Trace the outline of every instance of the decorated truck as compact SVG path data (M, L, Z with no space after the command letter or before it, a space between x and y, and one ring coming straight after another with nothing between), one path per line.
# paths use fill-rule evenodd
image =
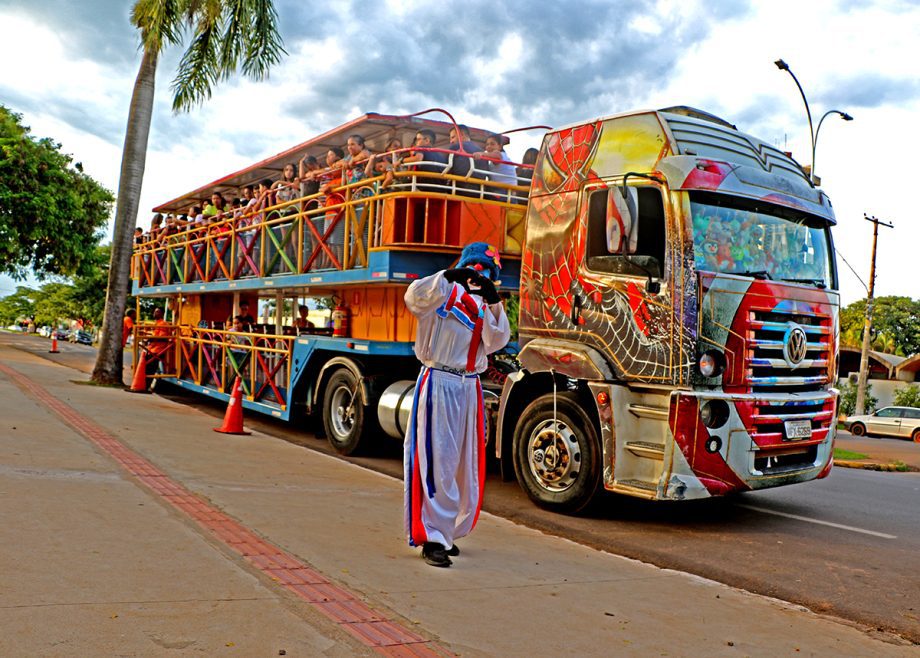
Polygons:
M546 132L535 165L518 166L516 180L492 175L496 161L467 153L460 128L451 121L370 114L158 207L167 216L217 192L234 192L312 154L318 156L356 136L391 165L366 169L366 175L328 179L320 191L301 188L285 201L267 191L250 207L221 211L215 221L153 237L135 250L135 294L169 299L174 347L155 377L225 400L236 376L243 381L243 407L319 429L339 452L350 453L386 434L402 438L418 366L411 353L415 324L401 297L410 280L453 266L463 245L473 240L494 244L504 263L501 289L518 312L518 354L499 354L484 377L491 432L486 448L537 504L560 511L578 511L601 489L657 500L693 499L812 480L829 474L834 434L839 300L830 230L835 221L831 205L790 156L713 116L685 106L617 115ZM294 307L325 300L335 327L295 325ZM224 320L237 314L241 300L270 314L244 332L225 328ZM423 147L409 147L423 128L435 138ZM469 138L482 144L487 133L473 127ZM423 156L403 165L402 152ZM140 324L140 343L150 326Z
M609 117L549 132L544 139L530 191L520 281L520 371L510 376L503 389L495 449L533 500L548 507L570 510L583 506L599 487L649 499L684 500L793 483L826 476L830 471L835 425L839 301L830 229L835 222L830 202L788 155L709 114L683 107Z

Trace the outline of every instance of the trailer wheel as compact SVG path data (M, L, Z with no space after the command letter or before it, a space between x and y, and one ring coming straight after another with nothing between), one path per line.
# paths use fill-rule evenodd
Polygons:
M533 401L524 411L514 433L513 444L514 468L518 481L526 493L539 506L556 512L575 513L582 509L592 498L600 486L601 471L599 442L593 422L579 405L575 396L570 393L556 394L554 422L554 394L546 394Z
M346 368L340 368L330 377L323 396L323 423L327 439L335 450L344 455L352 454L359 450L365 427L365 410L358 392L359 383L354 373Z

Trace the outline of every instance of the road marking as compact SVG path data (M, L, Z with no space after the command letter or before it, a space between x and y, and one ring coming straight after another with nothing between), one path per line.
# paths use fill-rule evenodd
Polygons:
M775 515L792 519L831 527L878 537L886 539L897 539L897 536L835 523L788 513L768 509L744 504L738 504L737 507L739 507L762 513Z

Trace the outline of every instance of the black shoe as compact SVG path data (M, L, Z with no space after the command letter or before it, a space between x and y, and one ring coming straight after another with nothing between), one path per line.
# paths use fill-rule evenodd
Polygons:
M423 544L422 553L422 557L428 565L438 567L450 567L452 563L443 545L439 543L427 542Z
M459 547L455 544L453 544L451 548L446 551L446 554L451 557L455 557L460 555L460 551Z

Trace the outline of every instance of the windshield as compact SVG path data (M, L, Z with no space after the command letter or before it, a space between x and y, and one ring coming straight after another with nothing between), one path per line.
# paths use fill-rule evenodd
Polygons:
M822 220L791 209L714 194L699 193L691 196L695 266L699 270L810 284L822 287L833 287L833 271L829 255L830 242L827 224Z

